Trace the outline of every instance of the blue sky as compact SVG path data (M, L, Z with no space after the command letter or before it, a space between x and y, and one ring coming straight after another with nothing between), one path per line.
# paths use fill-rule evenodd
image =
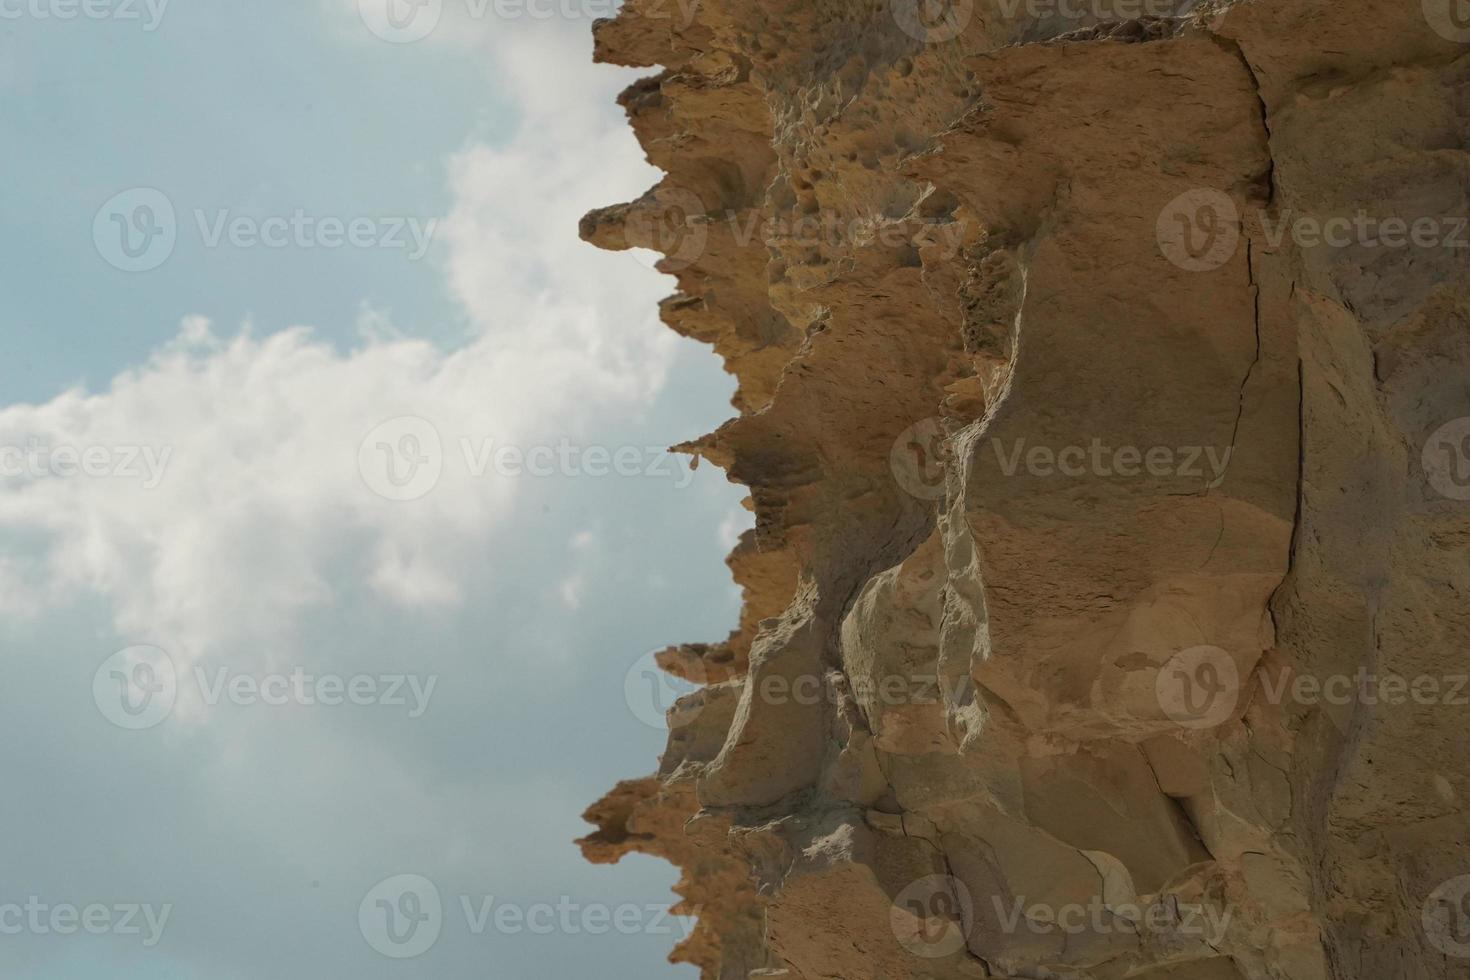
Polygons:
M678 469L659 449L715 427L727 414L731 385L708 350L675 338L656 321L655 301L673 286L630 255L602 253L576 240L576 218L591 206L632 198L655 181L612 99L634 74L589 64L591 16L495 18L450 3L432 35L407 45L374 37L355 0L169 3L156 31L131 20L38 18L28 0L0 22L0 122L14 150L0 160L0 353L0 644L10 673L0 692L5 841L0 849L0 973L45 978L541 977L691 977L663 961L683 929L653 909L669 902L673 870L649 859L594 869L569 842L586 830L577 815L617 779L650 772L664 739L625 698L625 678L651 648L726 634L738 603L722 558L747 519L721 473ZM175 213L176 244L160 266L144 273L115 269L93 235L107 201L139 187L162 193ZM437 940L415 957L384 955L374 888L405 874L432 885L442 901ZM357 704L251 696L292 675L377 686ZM299 213L318 230L272 249L247 234ZM569 906L549 932L495 925L495 909L526 912ZM421 259L381 242L392 221L433 230ZM44 916L100 907L99 933L59 934ZM125 909L170 912L154 944L120 926ZM372 244L326 247L329 221L369 223ZM405 678L434 685L419 714L386 693ZM198 216L238 221L245 236L210 244ZM637 905L625 933L594 934L598 915ZM414 460L432 460L433 480L401 486L381 463L416 473ZM166 714L140 729L118 705L166 704ZM591 454L622 452L630 463L613 473ZM553 459L544 476L516 459ZM13 930L28 904L47 910ZM492 910L483 930L463 910Z
M0 110L6 132L28 151L2 160L4 222L28 233L6 255L0 277L8 303L2 317L6 340L25 338L0 369L5 390L25 399L45 398L59 385L83 378L98 385L172 336L182 315L204 311L225 324L251 318L266 331L305 322L332 339L349 339L358 307L365 303L395 311L416 333L453 343L466 329L431 263L410 266L381 251L296 253L263 250L211 252L186 241L165 267L148 277L129 276L98 261L89 231L96 208L116 191L139 185L165 187L180 207L233 208L265 213L302 207L325 213L444 214L451 203L443 161L470 140L494 147L519 121L516 109L486 80L482 57L465 48L446 59L443 45L391 45L344 36L355 26L328 3L233 4L171 3L156 32L122 21L0 21L0 57L12 95Z

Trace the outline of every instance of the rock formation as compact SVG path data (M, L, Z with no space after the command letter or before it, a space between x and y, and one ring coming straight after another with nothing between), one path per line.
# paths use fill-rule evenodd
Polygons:
M661 309L671 329L711 344L738 381L737 418L685 448L748 488L755 523L729 559L746 604L728 640L665 650L660 665L702 686L671 709L669 745L654 776L624 783L589 811L585 854L601 863L636 850L678 863L683 906L700 924L674 955L712 980L1008 977L1171 980L1436 980L1470 974L1470 346L1470 9L1457 0L634 0L594 29L599 60L661 70L621 96L637 136L666 179L637 201L589 214L582 236L604 248L655 247L679 288Z

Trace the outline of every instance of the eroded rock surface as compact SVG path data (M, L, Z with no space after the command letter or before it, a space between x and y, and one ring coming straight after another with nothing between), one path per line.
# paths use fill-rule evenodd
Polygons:
M667 177L640 200L589 214L582 235L605 248L656 247L680 289L662 308L670 328L713 345L739 383L736 419L687 447L748 487L756 524L729 559L747 601L729 639L666 650L663 667L704 685L670 711L671 739L655 776L624 783L587 814L598 829L582 846L598 862L638 850L679 864L683 908L701 921L675 955L708 978L1144 978L1148 980L1436 980L1470 975L1470 606L1470 15L1457 0L1257 0L1223 3L876 0L635 0L595 30L600 60L663 69L622 97L638 138Z

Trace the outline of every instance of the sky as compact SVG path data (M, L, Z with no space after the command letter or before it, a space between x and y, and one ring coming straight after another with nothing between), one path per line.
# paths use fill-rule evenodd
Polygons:
M721 560L748 519L724 474L663 452L727 418L732 384L710 352L660 326L655 303L674 287L641 253L603 253L577 240L577 219L592 207L634 198L656 181L613 99L638 73L591 63L590 22L611 12L606 0L515 3L468 0L0 0L0 126L9 147L0 164L0 650L9 673L0 689L0 975L65 980L308 978L693 978L664 959L691 924L667 915L675 869L639 856L613 868L587 865L570 841L588 831L578 815L619 779L650 773L663 744L659 697L645 679L649 652L674 642L721 639L735 622L739 597Z

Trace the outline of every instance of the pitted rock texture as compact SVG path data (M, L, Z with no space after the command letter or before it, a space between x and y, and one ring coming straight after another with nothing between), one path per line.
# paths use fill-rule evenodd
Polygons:
M700 924L673 956L713 980L1015 977L1174 980L1436 980L1470 974L1470 706L1457 678L1470 668L1470 205L1470 26L1456 0L1249 0L1185 4L1135 20L1112 16L1129 4L985 0L633 0L595 31L599 60L663 69L622 96L637 136L667 178L637 201L587 215L582 235L605 248L656 247L679 284L662 317L677 332L712 344L738 382L736 419L684 448L748 487L755 524L729 559L746 607L729 639L665 650L664 669L704 685L670 710L670 743L655 775L624 783L589 812L588 858L609 863L632 851L663 856L684 869L678 891ZM1435 695L1393 697L1389 683L1428 681ZM1337 678L1353 678L1352 697L1316 697ZM1388 245L1395 219L1424 234Z

